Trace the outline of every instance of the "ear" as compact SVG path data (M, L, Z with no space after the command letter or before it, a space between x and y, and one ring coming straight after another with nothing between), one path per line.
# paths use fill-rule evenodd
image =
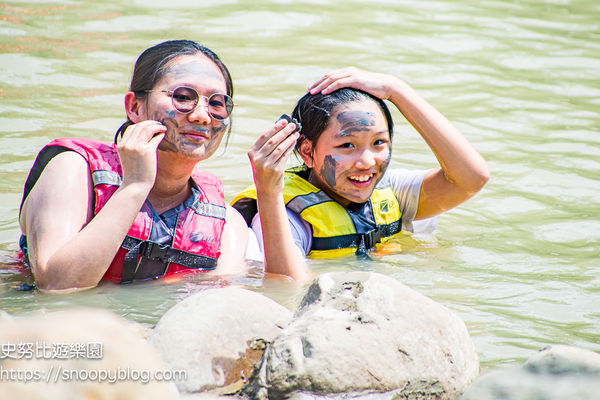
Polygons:
M125 96L125 107L126 113L128 117L133 123L137 123L142 121L146 119L143 113L142 106L146 103L140 98L136 97L135 92L128 92Z
M300 143L299 148L299 153L302 159L306 165L307 167L312 168L314 163L313 162L313 148L312 143L309 139L305 139Z

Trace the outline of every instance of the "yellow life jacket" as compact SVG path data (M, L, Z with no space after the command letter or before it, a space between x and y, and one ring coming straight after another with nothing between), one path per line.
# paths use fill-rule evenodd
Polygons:
M307 181L302 175L307 174L304 166L287 170L284 175L284 187L283 194L286 207L299 215L311 225L313 233L311 249L307 256L313 258L331 258L356 253L360 255L371 249L377 244L401 231L401 213L397 199L388 182L380 181L374 190L368 201L362 207L369 207L372 211L366 213L376 228L364 233L358 233L356 227L361 225L356 212L351 212L330 197L324 192ZM256 197L256 188L252 185L234 198L231 203L244 217L249 226L257 210Z

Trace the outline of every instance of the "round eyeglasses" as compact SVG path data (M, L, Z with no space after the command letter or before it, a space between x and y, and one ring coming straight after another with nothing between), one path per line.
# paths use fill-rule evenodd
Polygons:
M172 90L160 90L160 92L166 93L171 97L173 106L177 111L184 114L188 114L192 112L198 107L200 106L200 97L206 101L204 105L207 109L211 117L217 120L222 120L226 119L231 115L234 105L232 98L226 94L216 93L208 97L204 96L200 96L196 90L190 87L180 86L171 91ZM143 92L153 92L153 90L146 90Z

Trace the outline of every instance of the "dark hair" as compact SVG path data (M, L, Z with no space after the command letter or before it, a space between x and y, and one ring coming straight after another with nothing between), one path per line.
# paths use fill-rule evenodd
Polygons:
M334 113L336 108L341 105L353 102L358 102L366 100L372 100L377 104L383 113L387 123L390 139L391 140L393 136L393 121L389 110L384 101L360 90L349 88L344 88L326 95L320 93L313 95L309 93L305 94L297 103L292 113L292 117L299 121L302 126L301 133L301 139L296 143L295 153L299 152L300 144L305 140L309 140L314 146L325 129L326 130L329 124L331 115Z
M188 55L203 54L216 64L220 70L225 80L228 95L233 97L233 85L230 73L225 65L213 51L191 40L171 40L160 43L145 50L138 58L135 64L129 90L135 93L136 97L148 96L146 90L152 90L155 84L166 74L168 62L177 57L183 55ZM127 127L134 123L127 117L127 121L117 130L114 140L116 145L118 138L122 137ZM226 145L227 146L231 129L230 123Z

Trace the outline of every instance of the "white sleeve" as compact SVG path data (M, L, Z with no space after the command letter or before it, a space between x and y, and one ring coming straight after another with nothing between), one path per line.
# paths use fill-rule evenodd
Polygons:
M264 255L254 230L249 227L248 230L248 241L245 258L247 260L252 260L262 262L264 262ZM262 233L261 236L262 239Z
M286 209L293 239L299 251L300 255L304 258L310 252L310 248L312 244L312 232L309 223L305 221L297 214L290 210ZM258 212L254 217L251 224L251 229L253 230L258 243L259 250L264 256L264 248L261 222Z
M402 216L402 230L407 232L422 233L431 233L437 227L438 216L417 221L414 221L418 207L421 186L426 173L426 171L413 171L402 169L388 169L385 174L385 178L387 178L390 185L398 200Z

